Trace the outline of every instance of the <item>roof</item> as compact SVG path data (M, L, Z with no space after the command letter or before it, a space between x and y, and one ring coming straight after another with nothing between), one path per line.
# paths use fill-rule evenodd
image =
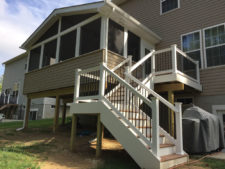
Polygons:
M6 65L12 63L21 59L27 56L27 52L25 52L11 59L6 61L3 63L2 64Z
M161 38L160 37L134 18L121 9L114 3L119 4L120 4L128 0L114 0L111 2L107 1L103 1L92 3L85 4L81 5L73 6L62 8L55 9L31 35L21 46L22 49L29 49L32 45L32 44L36 42L40 36L52 26L56 20L58 20L60 16L89 13L99 13L102 15L108 16L114 20L118 21L121 25L128 27L130 31L134 31L137 35L143 35L140 37L143 37L155 44L159 42Z

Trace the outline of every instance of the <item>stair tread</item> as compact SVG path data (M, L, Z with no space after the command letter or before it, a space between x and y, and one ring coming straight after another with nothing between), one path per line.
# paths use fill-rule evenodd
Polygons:
M186 154L182 155L178 154L171 154L169 155L161 156L161 160L159 161L163 162L167 161L174 160L184 157L185 157L189 156Z
M147 135L147 138L151 138L153 136L151 135ZM160 137L165 137L165 135L161 134L160 133Z
M176 145L172 144L160 144L160 148L174 147ZM151 147L147 146L148 149L151 149Z

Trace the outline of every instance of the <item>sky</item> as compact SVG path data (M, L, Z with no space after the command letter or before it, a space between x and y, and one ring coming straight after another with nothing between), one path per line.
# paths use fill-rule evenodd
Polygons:
M4 62L26 51L19 48L23 43L55 8L65 7L68 6L94 2L100 0L0 0L0 77L4 72L4 68L2 64Z

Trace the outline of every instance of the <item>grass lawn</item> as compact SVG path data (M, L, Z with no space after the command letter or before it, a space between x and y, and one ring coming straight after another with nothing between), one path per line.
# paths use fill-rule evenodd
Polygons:
M93 147L87 142L95 136L78 136L77 139L76 152L72 153L69 148L70 138L70 129L65 127L60 129L59 133L53 134L52 130L53 119L44 119L46 120L29 121L29 130L25 132L23 131L17 132L15 129L22 127L22 122L18 122L0 123L0 169L50 169L54 168L63 169L69 169L74 167L77 169L140 169L127 153L122 148L120 144L119 149L115 140L105 138L103 141L103 150L101 158L95 158L95 142ZM178 169L225 169L225 161L207 158L205 159L176 168ZM190 156L191 162L199 159L203 156ZM67 118L67 122L71 121L71 118Z

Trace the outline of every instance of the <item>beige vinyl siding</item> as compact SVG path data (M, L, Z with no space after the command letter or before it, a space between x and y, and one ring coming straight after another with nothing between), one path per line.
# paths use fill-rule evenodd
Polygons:
M126 59L122 56L111 51L108 51L108 57L107 66L111 69L112 69L124 60Z
M225 95L225 66L221 66L219 67L211 68L203 70L201 70L200 75L201 79L201 83L203 87L203 92L200 94L204 96L223 95Z
M60 63L54 65L48 66L39 70L36 70L25 74L24 87L24 94L34 93L44 91L74 86L75 74L75 69L78 68L82 69L89 68L97 66L101 63L103 62L103 50L99 50L97 51L91 52L87 54L80 56L76 58L72 58Z
M158 34L163 40L157 45L157 48L164 48L169 46L173 44L177 44L180 48L180 36L183 34L205 28L206 27L215 25L221 23L225 22L225 0L196 0L198 1L192 0L180 0L181 5L179 9L176 9L167 13L160 15L160 0L130 0L120 6L120 7L148 27L154 32Z

